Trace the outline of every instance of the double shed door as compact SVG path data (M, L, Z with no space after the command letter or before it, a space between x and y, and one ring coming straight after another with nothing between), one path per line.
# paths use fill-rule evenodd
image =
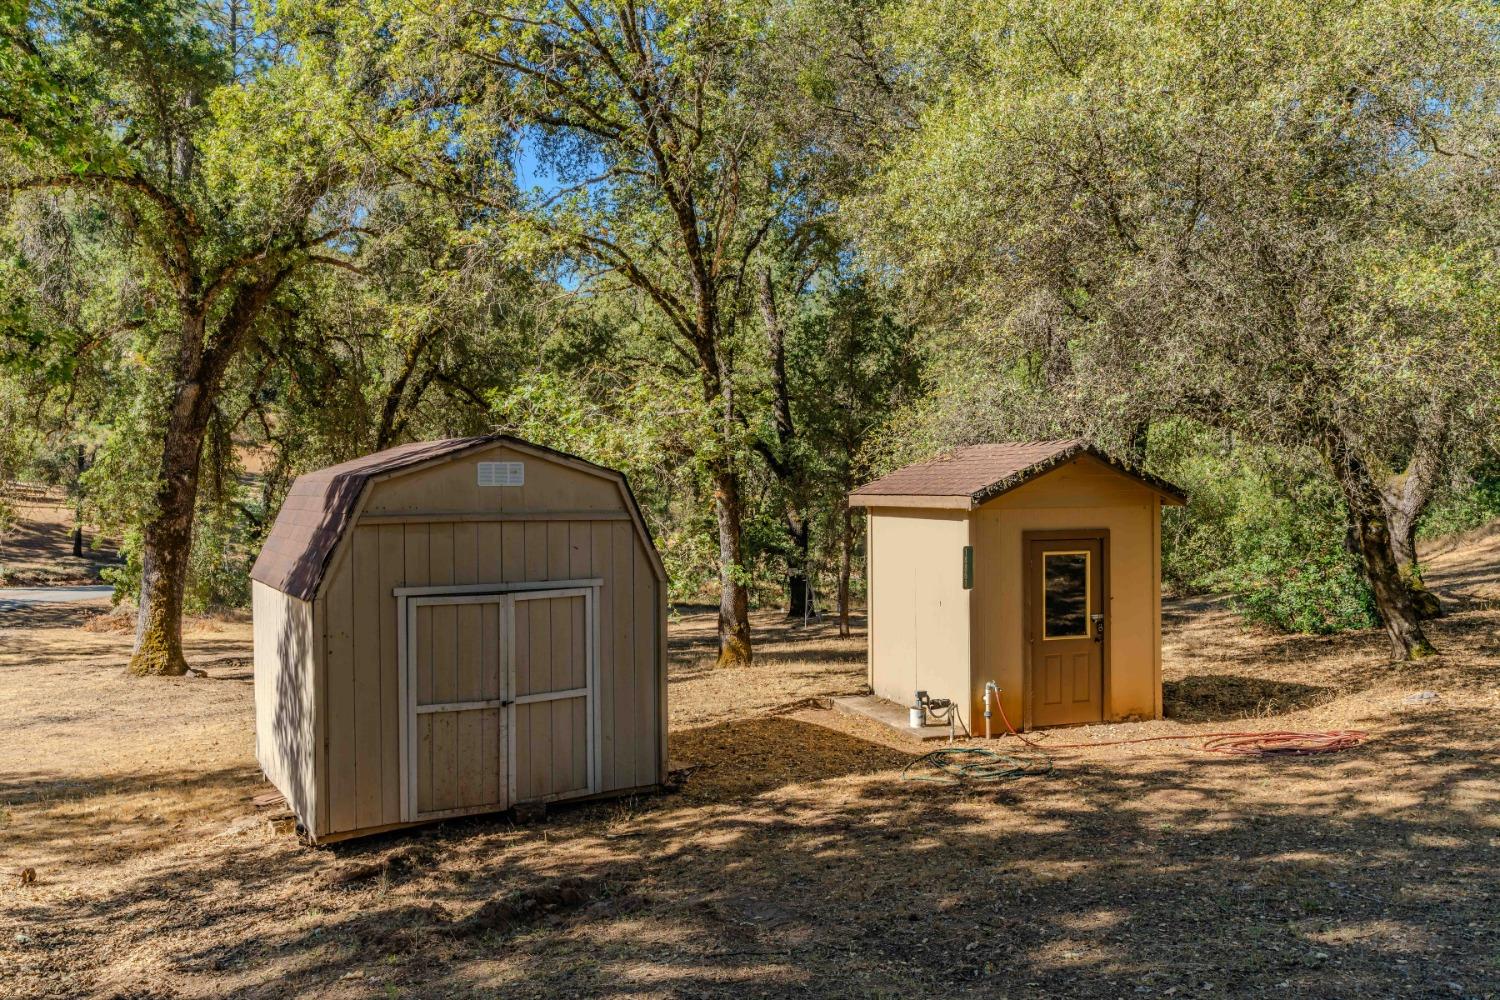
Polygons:
M403 816L410 821L506 809L516 802L565 798L597 791L597 658L592 587L512 593L435 594L405 597L407 636L403 676L405 780L403 784Z

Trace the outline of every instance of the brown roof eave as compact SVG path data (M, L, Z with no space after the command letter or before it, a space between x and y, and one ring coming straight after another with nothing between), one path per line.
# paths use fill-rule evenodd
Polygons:
M1176 506L1187 505L1187 494L1177 487L1153 475L1132 469L1091 445L1079 444L1060 451L1054 455L1008 476L973 494L971 498L975 507L989 502L1083 455L1088 455L1119 473L1133 479L1157 493L1165 503Z

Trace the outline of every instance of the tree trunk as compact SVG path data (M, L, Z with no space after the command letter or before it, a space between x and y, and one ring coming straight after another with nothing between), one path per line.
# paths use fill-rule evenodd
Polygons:
M846 504L843 510L840 537L840 563L838 587L838 619L839 635L846 638L851 635L850 616L850 589L852 561L854 511Z
M192 538L201 454L211 409L208 389L198 377L180 380L175 389L164 440L154 514L145 527L143 542L143 565L134 649L128 669L134 675L180 676L187 672L181 637L181 616Z
M1443 613L1443 607L1437 596L1425 586L1421 578L1417 554L1416 537L1417 525L1425 504L1415 510L1406 504L1398 503L1388 508L1388 517L1392 555L1404 584L1419 615L1424 619L1440 617Z
M291 269L287 265L239 288L218 327L215 345L206 348L206 307L184 316L175 370L176 377L165 430L154 512L144 529L143 564L135 646L128 670L135 675L181 675L188 671L181 645L181 617L191 546L202 451L215 398L227 366L238 351L248 330Z
M743 563L741 524L742 510L738 475L726 460L714 474L715 504L719 534L721 590L718 627L719 645L718 667L748 666L752 659L750 628L748 618L748 594Z
M784 521L790 550L785 581L787 616L794 619L803 619L810 610L807 569L810 540L810 525L801 497L797 458L794 454L796 431L792 416L785 358L785 329L780 320L771 268L765 266L759 272L758 301L767 334L771 375L773 421L778 445L774 453L767 448L760 449L772 471L781 483L785 499Z
M1390 544L1393 558L1418 612L1424 619L1439 617L1443 612L1441 601L1422 584L1416 542L1417 525L1431 501L1442 466L1442 454L1447 440L1447 423L1445 411L1436 403L1423 417L1414 447L1404 472L1395 477L1379 491L1390 530Z
M719 538L720 561L719 654L716 665L723 667L748 666L752 660L747 575L743 557L743 508L734 446L735 414L732 380L727 362L718 352L717 340L704 340L714 347L700 351L705 401L720 406L720 450L711 467Z
M1362 561L1378 611L1390 639L1393 660L1413 660L1433 655L1437 652L1422 631L1419 612L1393 555L1391 535L1380 491L1366 463L1353 452L1341 431L1334 430L1325 437L1326 456L1341 487L1349 515L1354 544Z
M811 598L807 570L809 557L810 533L808 522L791 510L789 505L785 520L791 547L786 580L788 609L787 614L788 618L801 619L814 610L811 606Z
M72 550L74 558L81 558L83 554L83 492L82 477L85 470L85 456L84 447L81 443L76 446L76 459L74 489L75 493L75 523L72 541Z

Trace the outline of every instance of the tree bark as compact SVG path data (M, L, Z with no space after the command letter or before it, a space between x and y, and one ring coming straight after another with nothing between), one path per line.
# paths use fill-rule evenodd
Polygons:
M1393 554L1391 535L1380 492L1367 463L1354 452L1340 430L1333 430L1325 436L1325 454L1340 485L1348 511L1353 538L1373 594L1377 609L1390 639L1393 659L1410 661L1433 655L1437 652L1423 632L1418 610Z
M187 572L190 557L201 455L211 409L211 393L201 379L201 365L192 364L174 388L159 468L155 512L144 527L143 558L135 643L128 669L134 675L180 676L188 671L181 640L181 620ZM192 321L199 326L195 339L201 344L201 316ZM191 357L197 353L185 348L183 354Z
M719 646L718 667L748 666L752 660L751 638L748 617L748 591L744 578L742 542L742 509L738 474L725 462L714 475L715 503L719 535L721 590L718 627Z
M706 402L720 406L719 453L714 459L711 468L720 549L720 601L718 627L719 649L717 665L723 667L748 666L752 661L748 590L743 555L743 510L739 473L735 466L734 434L736 423L731 373L725 359L720 355L717 339L705 341L700 349L703 383Z
M840 563L838 589L838 627L839 635L846 638L851 635L850 616L850 588L852 568L853 528L854 511L846 504L842 512L840 539Z
M779 317L771 268L763 267L758 274L758 301L768 340L771 377L773 422L777 440L775 452L761 448L771 470L781 483L785 497L783 516L789 546L785 582L787 618L803 619L811 609L807 570L810 545L810 526L806 511L800 501L801 491L794 451L796 431L792 416L785 356L785 329Z
M181 641L181 615L192 542L202 452L213 407L229 363L237 355L251 327L293 267L284 263L281 268L239 288L218 327L214 344L208 344L206 307L188 313L182 321L175 380L162 446L155 511L143 530L143 561L135 643L128 669L134 675L179 676L188 672Z
M1425 619L1439 617L1443 612L1440 600L1422 584L1416 541L1418 523L1431 501L1442 467L1442 456L1447 437L1447 423L1444 412L1435 405L1424 418L1405 470L1385 485L1380 494L1390 529L1390 543L1393 557L1418 613Z

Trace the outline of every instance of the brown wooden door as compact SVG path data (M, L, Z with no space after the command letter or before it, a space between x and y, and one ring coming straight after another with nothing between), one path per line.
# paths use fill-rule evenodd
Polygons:
M1028 542L1027 583L1029 600L1030 684L1029 700L1032 726L1064 725L1102 721L1103 715L1103 639L1109 627L1104 604L1103 571L1104 542L1097 537L1032 539Z

